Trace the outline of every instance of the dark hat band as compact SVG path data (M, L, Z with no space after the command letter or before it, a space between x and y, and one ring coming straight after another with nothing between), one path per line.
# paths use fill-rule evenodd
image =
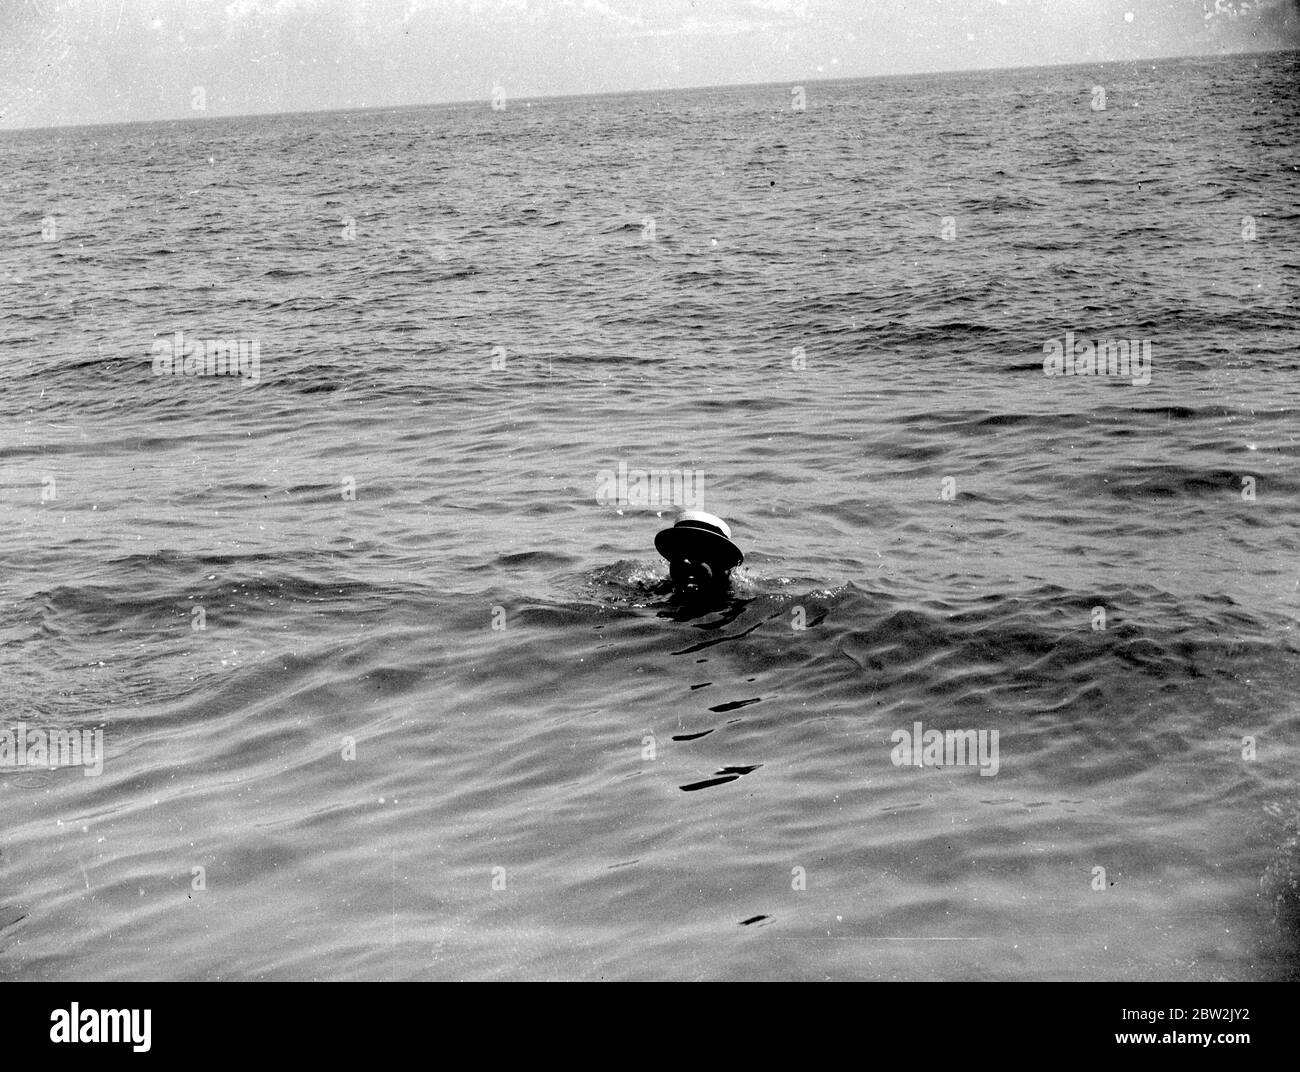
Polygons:
M676 528L695 528L714 533L720 536L726 537L725 533L718 527L698 520L690 519L677 522L673 527Z

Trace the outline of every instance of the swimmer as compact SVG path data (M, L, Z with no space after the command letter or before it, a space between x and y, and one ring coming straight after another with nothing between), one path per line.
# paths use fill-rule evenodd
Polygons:
M720 517L700 511L682 511L673 526L658 533L655 538L656 549L669 563L671 581L674 594L696 597L724 593L729 586L731 570L743 562L743 553L732 540L730 527Z

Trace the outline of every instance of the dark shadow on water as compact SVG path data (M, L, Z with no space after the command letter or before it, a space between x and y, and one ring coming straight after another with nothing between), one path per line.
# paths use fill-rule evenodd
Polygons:
M719 629L733 622L742 615L753 599L735 597L729 585L721 588L697 590L679 590L668 580L655 593L667 596L667 603L656 612L658 617L678 622L690 622L703 629Z

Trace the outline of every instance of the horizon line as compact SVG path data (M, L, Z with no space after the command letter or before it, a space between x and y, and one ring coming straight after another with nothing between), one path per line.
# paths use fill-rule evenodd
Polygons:
M1126 59L1079 61L999 67L968 67L879 74L808 78L798 81L785 80L721 83L639 89L621 89L571 93L555 93L509 99L528 103L653 94L801 85L810 85L961 74L1029 71L1203 59L1224 59L1238 56L1300 54L1300 48L1288 46L1211 52L1145 56ZM75 122L30 126L0 126L0 135L50 131L139 126L157 124L322 115L338 115L367 112L400 111L490 103L490 96L400 104L357 105L335 108L311 108L282 111L259 111L199 117L194 115L84 123Z

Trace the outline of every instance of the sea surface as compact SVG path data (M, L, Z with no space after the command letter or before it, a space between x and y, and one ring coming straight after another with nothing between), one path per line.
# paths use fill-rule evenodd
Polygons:
M0 136L0 730L102 730L102 773L30 763L0 770L0 979L1276 979L1296 976L1300 711L1300 313L1300 54L1277 54L347 112L26 131ZM652 538L682 504L600 495L602 472L688 473L747 554L727 598L699 606L667 595ZM1150 344L1150 376L1046 376L1044 350L1065 337ZM156 343L181 338L257 343L244 376L155 375ZM997 765L895 763L914 727L999 735Z

